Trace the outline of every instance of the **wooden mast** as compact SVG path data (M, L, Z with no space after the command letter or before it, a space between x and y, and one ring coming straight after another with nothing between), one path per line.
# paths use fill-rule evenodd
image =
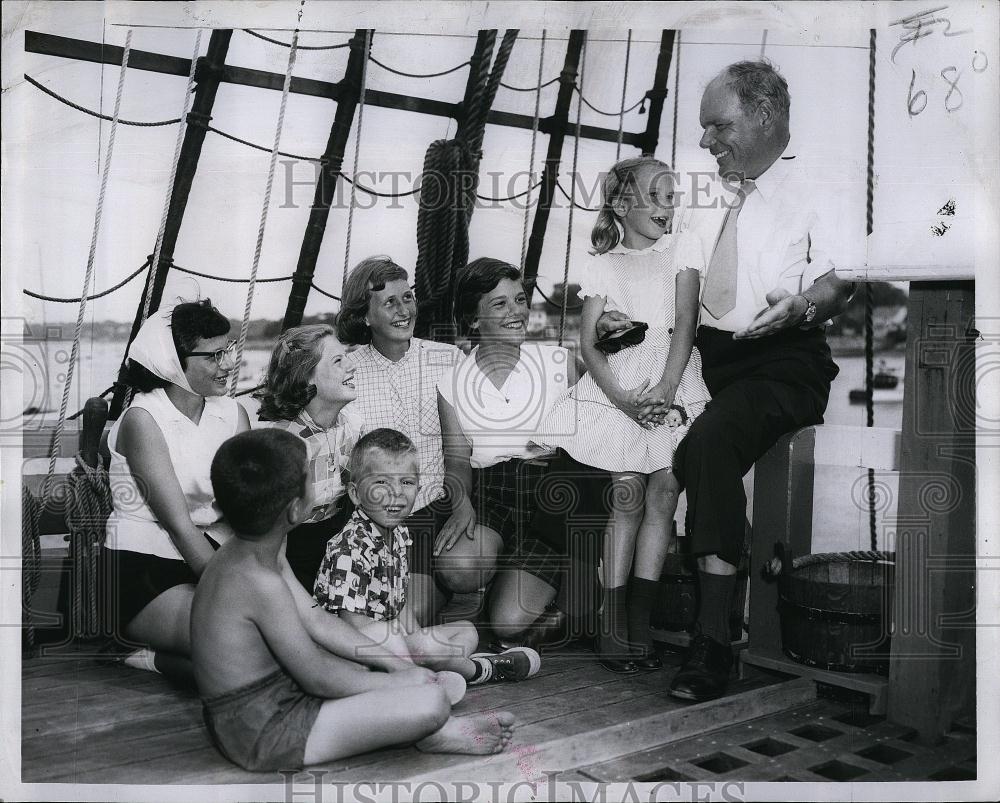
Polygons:
M171 193L159 264L152 287L148 281L144 290L143 299L149 294L149 313L157 310L161 299L190 192L197 168L220 81L232 34L232 30L216 30L212 32L206 56L199 59L195 79L197 87L188 119ZM124 381L124 358L110 409L110 417L115 420L120 414L125 401L127 387ZM143 301L140 299L128 343L134 339L142 322Z
M646 130L642 137L640 148L644 156L653 156L658 143L663 106L668 93L667 84L676 30L664 29L661 35L661 42L654 77L653 88L645 95L650 101Z
M552 202L556 188L563 144L569 125L570 106L577 77L579 61L586 34L584 30L573 30L570 34L555 107L553 115L546 121L547 125L539 124L539 130L549 134L549 139L538 203L534 217L525 260L524 283L530 305Z
M326 148L322 157L313 202L301 247L282 325L282 331L301 323L325 232L355 114L361 95L361 80L365 61L368 57L365 46L367 29L357 29L352 40L340 97Z

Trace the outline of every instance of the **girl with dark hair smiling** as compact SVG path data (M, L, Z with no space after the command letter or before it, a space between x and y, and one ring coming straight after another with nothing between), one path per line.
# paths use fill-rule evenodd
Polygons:
M114 509L107 523L107 538L102 553L110 586L113 626L120 641L148 646L125 659L132 666L190 672L190 613L195 584L218 545L232 533L216 504L209 474L214 452L225 439L250 427L246 411L226 394L234 360L234 342L229 339L230 322L207 300L180 304L151 313L128 350L128 373L138 393L108 434L111 459L109 473Z

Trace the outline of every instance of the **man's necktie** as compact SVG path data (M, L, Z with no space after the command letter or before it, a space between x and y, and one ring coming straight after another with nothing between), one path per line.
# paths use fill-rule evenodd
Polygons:
M735 203L728 210L717 242L709 264L702 301L703 306L717 319L721 318L735 307L736 301L738 260L737 247L737 224L739 216L746 199L756 188L752 180L743 182L736 195Z

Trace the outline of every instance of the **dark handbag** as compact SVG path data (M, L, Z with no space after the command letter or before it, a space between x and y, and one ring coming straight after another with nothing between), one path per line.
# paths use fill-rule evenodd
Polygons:
M643 342L649 324L639 321L633 321L631 326L625 329L614 332L597 340L593 346L606 355L614 354L623 349Z

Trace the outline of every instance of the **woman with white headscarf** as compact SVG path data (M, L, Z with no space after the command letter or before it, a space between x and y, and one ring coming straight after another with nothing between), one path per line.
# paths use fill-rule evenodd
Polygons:
M128 408L110 430L108 440L111 457L109 473L114 509L107 523L107 539L103 550L116 638L122 642L142 645L156 652L158 664L169 655L190 656L189 619L195 583L218 545L232 535L214 499L209 468L219 444L250 427L246 410L226 394L234 359L234 342L229 339L230 322L207 300L184 303L152 314L143 325L128 351L130 383L138 390ZM130 664L154 670L153 656L145 649L125 660Z

